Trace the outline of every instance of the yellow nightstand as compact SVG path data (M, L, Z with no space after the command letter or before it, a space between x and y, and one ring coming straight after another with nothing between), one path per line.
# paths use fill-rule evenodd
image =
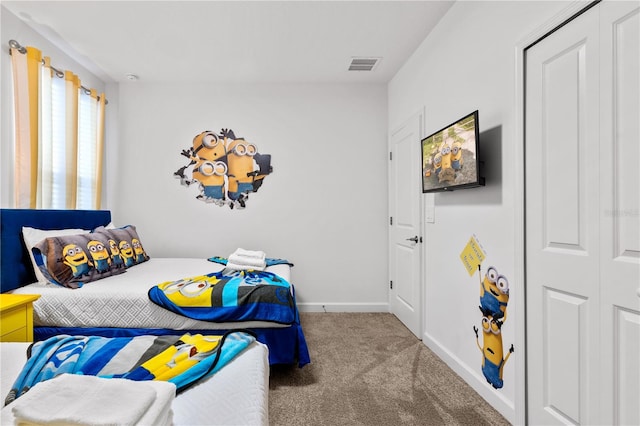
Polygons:
M39 295L26 295L0 294L0 342L29 342L33 341L33 302L39 298Z

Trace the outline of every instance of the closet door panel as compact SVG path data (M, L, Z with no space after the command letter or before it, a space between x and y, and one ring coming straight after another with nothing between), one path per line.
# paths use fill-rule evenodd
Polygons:
M598 200L599 176L593 169L598 166L599 62L598 14L588 11L526 51L525 185L527 300L527 368L529 423L534 424L580 424L593 417L598 404L599 348L591 333L598 327L599 305L598 264L599 257Z
M600 31L601 37L601 124L600 147L601 248L600 263L601 309L601 364L612 367L602 369L600 381L603 395L601 408L603 424L640 424L640 341L640 112L640 7L638 2L602 2L601 7Z

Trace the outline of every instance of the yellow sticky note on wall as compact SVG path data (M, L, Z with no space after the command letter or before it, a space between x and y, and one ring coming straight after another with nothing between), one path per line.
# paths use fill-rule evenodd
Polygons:
M465 268L471 277L478 269L478 267L486 257L485 253L481 245L475 235L473 235L461 253L460 258Z

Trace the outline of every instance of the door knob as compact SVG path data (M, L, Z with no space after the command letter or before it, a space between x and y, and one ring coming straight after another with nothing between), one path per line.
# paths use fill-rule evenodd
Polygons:
M408 238L405 240L412 241L415 243L418 243L419 239L418 240L418 236L414 236L413 238Z

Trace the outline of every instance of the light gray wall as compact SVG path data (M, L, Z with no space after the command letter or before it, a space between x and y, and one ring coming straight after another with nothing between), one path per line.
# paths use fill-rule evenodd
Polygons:
M514 185L521 170L515 170L517 137L516 132L516 47L520 41L567 6L568 2L480 2L462 1L455 4L389 84L388 93L390 129L394 129L415 111L425 107L425 137L474 110L479 109L480 141L480 157L484 162L485 187L435 194L435 223L425 223L424 332L423 340L510 421L515 422L524 412L516 397L524 391L524 377L518 377L516 366L524 362L525 348L516 344L515 351L504 367L504 387L498 391L489 386L481 371L482 355L477 346L473 326L481 328L481 314L479 310L479 275L469 276L460 259L460 254L472 235L476 235L486 252L487 257L482 266L483 274L491 264L510 280L510 295L507 320L502 329L505 356L510 345L517 342L516 331L523 325L524 313L516 309L517 300L524 297L523 284L514 278L523 274L517 268L516 254L520 251L516 244L518 226L516 191L522 191ZM423 201L427 203L431 195L423 195Z
M102 208L110 209L117 224L131 223L137 226L147 250L152 256L226 256L238 247L265 250L269 256L285 257L294 262L293 276L301 309L316 310L387 311L387 280L386 85L214 85L183 83L172 85L147 85L142 81L132 84L103 83L9 11L2 7L1 130L0 179L2 207L11 207L13 202L13 137L10 58L6 47L9 39L40 48L57 68L74 70L85 84L107 92L105 176ZM257 145L262 154L272 154L273 174L266 177L263 187L248 200L247 208L241 211L209 205L195 199L196 189L182 187L172 175L187 160L178 153L190 146L195 135L204 130L219 131L222 127L229 128Z
M112 158L117 166L108 179L115 224L135 223L149 255L158 257L227 256L238 247L265 251L268 256L287 258L295 264L292 274L301 310L321 310L323 305L329 310L387 310L387 280L386 85L323 85L319 84L221 85L191 83L169 84L148 84L141 82L120 84L119 141L117 151ZM272 155L273 174L267 176L258 192L251 194L243 211L197 201L197 188L181 186L173 173L188 161L179 152L190 147L194 136L205 130L219 132L221 128L232 128L236 135L256 144L260 153Z

